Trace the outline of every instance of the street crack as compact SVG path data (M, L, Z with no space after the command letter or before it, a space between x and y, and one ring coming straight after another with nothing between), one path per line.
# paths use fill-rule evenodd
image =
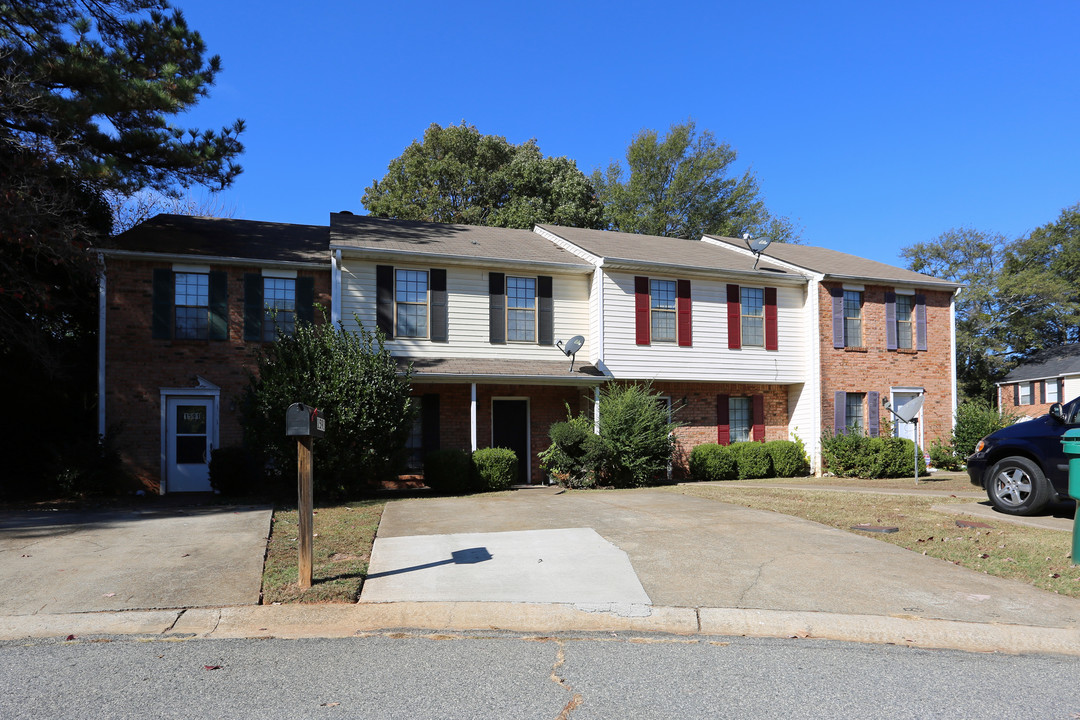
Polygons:
M563 708L556 717L555 720L568 720L570 713L583 703L583 698L580 693L576 693L563 676L559 675L559 670L565 662L565 643L560 640L555 640L557 647L556 660L552 668L550 679L568 692L571 697Z

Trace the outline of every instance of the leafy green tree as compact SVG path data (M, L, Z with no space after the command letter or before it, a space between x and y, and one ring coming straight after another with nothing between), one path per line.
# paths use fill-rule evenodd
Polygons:
M294 333L262 346L256 370L241 398L241 414L246 446L268 469L272 485L287 492L294 487L296 467L296 440L283 434L287 406L299 402L318 408L326 417L326 437L315 441L314 488L323 497L348 497L356 494L370 482L393 477L403 464L405 443L418 409L410 398L411 373L399 374L396 362L384 345L382 337L360 326L357 334L324 321L319 324L298 322Z
M626 152L627 170L614 160L605 172L593 171L592 179L604 208L604 227L617 231L671 237L696 239L707 233L735 237L748 233L757 236L767 235L775 241L798 242L798 230L788 218L774 218L765 207L757 178L748 170L738 177L728 176L738 154L728 143L719 143L709 130L698 132L694 120L672 125L663 138L655 130L645 129L634 137Z
M411 143L400 156L392 161L385 176L366 189L362 201L369 213L377 217L501 227L530 228L538 222L588 228L599 227L602 212L591 184L573 160L563 157L544 157L534 139L516 146L500 136L481 134L477 128L464 122L459 125L440 126L434 123L425 131L423 140Z

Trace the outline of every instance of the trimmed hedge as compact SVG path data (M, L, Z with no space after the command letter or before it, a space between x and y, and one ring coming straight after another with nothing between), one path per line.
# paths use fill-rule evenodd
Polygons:
M551 443L548 448L539 453L541 468L552 474L562 485L574 488L591 486L595 484L595 477L604 457L603 443L593 430L593 422L584 415L571 416L567 421L552 424L549 429L549 436Z
M465 450L448 449L429 452L424 457L424 482L435 492L447 494L459 494L471 491L476 485L471 454Z
M767 451L764 443L751 441L747 442L737 442L729 446L736 459L737 475L738 479L753 479L771 477L773 472L771 457Z
M480 491L507 490L517 478L518 460L514 451L506 448L483 448L475 451L472 455L472 461Z
M767 441L764 446L771 459L773 471L776 477L802 477L809 474L810 467L804 451L800 443L787 440Z
M884 438L849 433L822 437L823 456L828 470L838 476L873 478L884 478L913 476L915 472L915 446L911 440L891 437ZM921 450L917 455L920 475L925 474L925 460Z
M694 447L690 454L689 465L690 474L693 479L699 481L718 481L734 479L737 475L736 458L729 448L715 443L706 443Z

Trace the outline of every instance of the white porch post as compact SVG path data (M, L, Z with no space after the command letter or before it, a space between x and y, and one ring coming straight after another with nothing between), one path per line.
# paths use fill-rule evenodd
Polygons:
M599 403L600 401L600 387L598 385L594 387L594 403L593 408L594 432L599 433L600 415Z
M477 430L477 395L476 384L475 382L471 384L470 421L471 448L474 452L478 449Z

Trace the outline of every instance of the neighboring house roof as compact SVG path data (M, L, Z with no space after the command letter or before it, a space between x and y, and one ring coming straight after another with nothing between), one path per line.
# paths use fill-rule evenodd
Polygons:
M603 372L594 366L582 363L576 364L570 373L570 359L548 361L478 358L420 358L396 357L397 365L403 370L408 364L413 363L413 380L433 379L462 381L484 379L507 380L513 379L518 381L534 379L550 382L564 381L569 384L596 383L609 379ZM552 356L558 358L560 354L558 348L552 346Z
M944 289L954 289L962 286L957 283L937 278L872 260L826 248L788 243L772 243L761 255L763 264L770 257L831 278L870 280L905 283L927 286L940 286ZM716 235L705 235L709 238L724 243L747 252L745 241Z
M530 230L395 220L333 212L330 225L330 246L334 249L353 249L394 253L417 253L483 261L501 261L552 264L583 269L592 267L577 257Z
M725 270L739 272L753 272L755 259L722 247L696 240L609 231L574 228L554 225L537 225L540 229L559 237L606 261L623 262L634 264L658 264L708 270ZM768 262L768 258L763 257L756 271L793 274L779 266Z
M331 263L328 248L329 228L325 226L301 225L221 218L160 214L110 239L102 251L108 254L111 249L127 252L210 257L235 258L282 262Z
M998 385L1026 381L1061 377L1062 376L1080 374L1080 344L1071 344L1062 346L1047 348L1035 354L1026 362L1012 370Z

